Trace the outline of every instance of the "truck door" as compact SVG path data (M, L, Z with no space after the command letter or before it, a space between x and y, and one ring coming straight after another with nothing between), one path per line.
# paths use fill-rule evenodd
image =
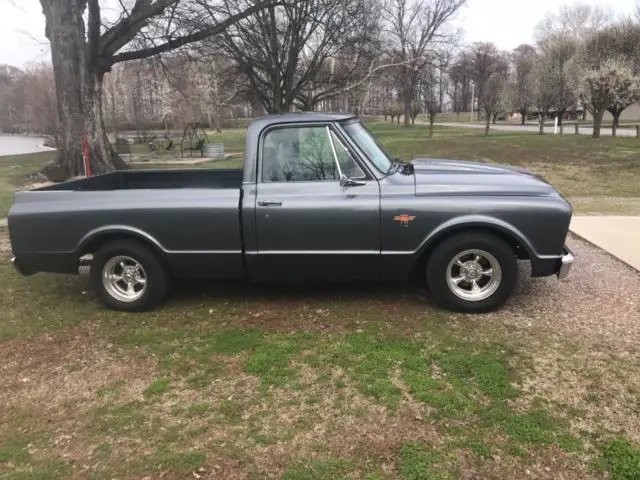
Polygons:
M378 183L359 162L356 155L348 149L330 125L314 124L276 126L263 133L260 145L258 179L256 191L255 217L257 252L247 252L250 271L253 278L275 280L345 280L379 276L381 243L380 226L380 191Z

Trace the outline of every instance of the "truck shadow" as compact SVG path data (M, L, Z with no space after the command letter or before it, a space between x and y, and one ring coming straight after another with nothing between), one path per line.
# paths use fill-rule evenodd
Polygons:
M379 283L365 282L331 283L277 283L273 284L251 283L243 281L179 280L174 285L170 301L174 302L193 301L194 299L227 300L231 301L248 300L311 302L345 302L390 299L403 299L412 298L423 303L427 300L430 304L430 294L424 286L408 282Z

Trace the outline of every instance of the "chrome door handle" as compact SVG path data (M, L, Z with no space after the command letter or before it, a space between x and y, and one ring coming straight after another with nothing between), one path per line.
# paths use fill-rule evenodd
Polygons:
M260 206L266 207L273 206L282 206L282 202L278 201L259 201L258 204Z

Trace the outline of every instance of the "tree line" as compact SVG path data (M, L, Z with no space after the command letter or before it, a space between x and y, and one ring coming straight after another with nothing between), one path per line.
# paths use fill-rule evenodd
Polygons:
M82 136L89 136L94 171L105 172L122 166L106 135L108 131L176 128L187 122L204 122L219 130L225 119L296 110L336 110L383 116L410 126L421 112L427 115L432 126L439 112L477 112L486 121L486 132L499 116L516 111L524 122L533 112L541 123L550 115L563 119L568 113L586 109L594 118L594 136L598 136L605 112L610 111L617 126L622 111L640 99L640 19L615 19L606 9L578 4L549 13L536 29L535 45L522 45L507 53L490 43L458 44L462 34L453 27L454 19L467 0L137 0L121 1L117 14L103 15L100 0L41 0L52 50L52 70L42 66L0 78L0 125L27 125L35 131L52 131L58 140L58 162L73 175L81 171ZM22 74L31 78L35 74L46 88L32 87L41 95L49 94L48 101L35 102L52 111L53 115L29 115L29 100L8 106L2 93L13 88L29 90L28 83L15 80Z

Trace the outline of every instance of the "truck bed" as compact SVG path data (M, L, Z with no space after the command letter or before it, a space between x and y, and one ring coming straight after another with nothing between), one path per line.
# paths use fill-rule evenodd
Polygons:
M107 174L52 185L33 190L34 191L100 191L154 189L172 189L195 188L218 189L238 189L242 185L243 169L176 169L150 170L135 170L119 171Z
M144 242L164 257L171 270L176 276L238 278L243 276L242 247L239 204L241 196L242 170L194 169L190 170L129 170L77 180L17 193L8 218L13 252L25 272L45 271L76 274L79 255L93 253L101 238L134 238Z

